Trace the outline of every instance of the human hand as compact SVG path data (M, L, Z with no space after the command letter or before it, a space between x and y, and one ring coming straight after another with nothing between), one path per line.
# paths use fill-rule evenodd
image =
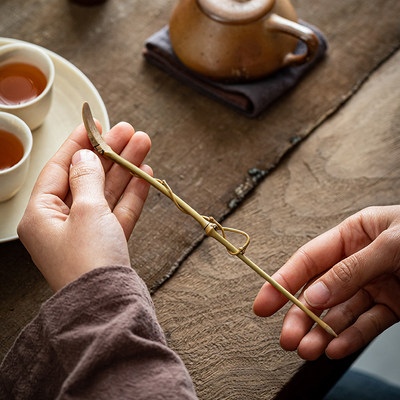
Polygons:
M292 306L286 315L283 323L280 342L283 349L292 351L297 349L299 355L306 360L314 360L325 352L328 357L334 359L342 358L362 348L383 331L400 320L400 206L369 207L350 217L334 228L314 239L299 249L280 270L272 277L293 294L306 285L298 298L319 316L325 310L329 310L323 320L340 336L335 339L318 326L311 329L313 321L296 306ZM253 309L256 315L265 317L275 314L288 300L269 284L265 283L254 301Z
M127 241L141 213L149 188L147 182L131 175L128 171L104 158L101 159L93 152L84 126L80 125L72 133L43 169L35 185L24 215L18 227L18 235L38 268L54 291L58 290L87 272L98 267L113 265L130 266ZM151 146L149 137L143 132L135 132L128 123L119 123L104 135L105 140L115 151L134 164L141 165ZM141 166L147 173L152 174L151 167Z

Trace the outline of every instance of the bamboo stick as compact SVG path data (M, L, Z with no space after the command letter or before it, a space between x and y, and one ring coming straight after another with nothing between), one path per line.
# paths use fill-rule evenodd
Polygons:
M112 150L110 146L106 144L95 124L88 103L84 103L82 111L83 120L91 143L98 152L128 170L133 174L143 179L172 200L177 206L182 211L193 217L202 227L208 236L212 237L225 246L229 253L238 257L258 274L303 311L327 332L337 338L338 336L331 327L310 310L293 295L271 277L246 256L244 254L244 247L238 248L226 239L224 230L240 233L248 237L247 233L234 229L221 227L213 218L202 216L188 204L180 198L174 194L165 181L161 181L149 175L133 164L129 162ZM222 234L217 233L217 229L221 230ZM246 248L249 241L249 239L246 244Z

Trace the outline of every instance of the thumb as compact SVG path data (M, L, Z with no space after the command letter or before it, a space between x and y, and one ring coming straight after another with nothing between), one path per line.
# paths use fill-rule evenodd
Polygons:
M104 195L104 183L105 177L103 168L101 162L94 152L86 149L83 149L76 152L73 156L71 162L69 182L72 196L74 203L84 201L88 201L92 202L105 200Z
M397 251L392 244L388 234L385 232L380 235L370 244L358 252L351 255L335 265L305 290L304 295L306 301L312 307L320 309L324 309L332 307L349 299L372 280L389 272L394 266L394 260L397 259L393 253Z

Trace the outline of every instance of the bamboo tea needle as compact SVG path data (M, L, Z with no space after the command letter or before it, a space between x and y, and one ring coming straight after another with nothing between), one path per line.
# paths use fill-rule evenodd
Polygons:
M92 145L96 150L100 154L110 159L128 170L133 174L143 179L172 200L180 210L192 216L202 227L208 236L212 237L225 246L229 253L238 257L258 274L303 311L327 332L337 338L337 335L333 329L310 310L293 295L271 277L246 256L244 255L244 251L249 243L250 239L245 232L235 229L223 227L211 217L202 216L184 201L174 194L166 182L152 177L143 171L138 167L129 162L112 150L102 137L95 124L88 103L84 103L82 111L82 116L89 139ZM230 231L244 235L247 239L244 246L238 248L226 239L225 231ZM220 230L221 234L217 232Z

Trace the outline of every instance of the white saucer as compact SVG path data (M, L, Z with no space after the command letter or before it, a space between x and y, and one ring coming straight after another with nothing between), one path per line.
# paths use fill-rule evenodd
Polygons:
M55 78L53 90L53 98L50 111L43 125L37 129L33 131L33 145L28 176L22 189L10 200L0 203L0 243L16 239L17 235L16 229L25 209L35 182L42 168L69 135L73 129L82 122L81 110L84 100L89 103L95 118L99 120L105 132L109 130L110 126L107 112L104 104L97 90L87 77L77 68L65 59L51 51L41 48L48 53L55 65ZM0 37L0 46L21 41Z

